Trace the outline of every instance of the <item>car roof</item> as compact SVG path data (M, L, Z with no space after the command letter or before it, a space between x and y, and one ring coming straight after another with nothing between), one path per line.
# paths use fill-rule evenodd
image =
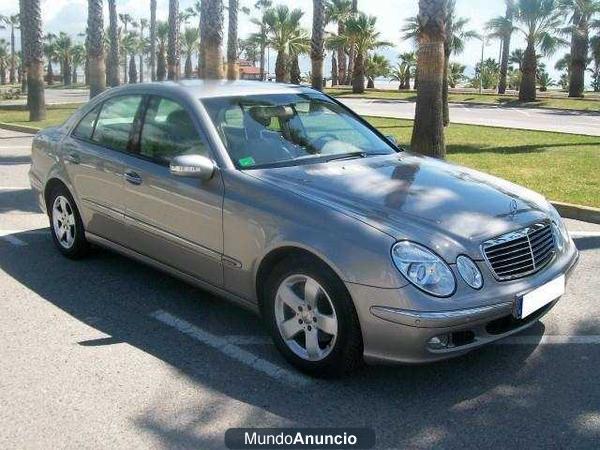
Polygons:
M170 81L135 84L124 86L119 89L121 92L125 90L146 90L149 92L158 93L162 91L175 91L198 99L220 97L274 94L293 94L315 92L309 87L290 84L257 81L241 80L234 81L222 80L195 80L186 80Z

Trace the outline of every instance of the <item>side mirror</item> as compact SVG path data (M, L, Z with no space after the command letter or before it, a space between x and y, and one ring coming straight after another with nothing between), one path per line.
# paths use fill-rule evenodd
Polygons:
M386 139L390 142L395 146L398 147L398 142L395 136L393 135L385 135Z
M199 178L203 181L208 181L213 177L216 170L216 164L209 158L203 155L192 154L188 155L181 155L173 158L170 163L170 172L175 176Z

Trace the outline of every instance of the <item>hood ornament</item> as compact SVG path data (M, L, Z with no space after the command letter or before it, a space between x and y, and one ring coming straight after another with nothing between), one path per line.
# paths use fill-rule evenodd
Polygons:
M511 219L513 219L516 215L518 211L518 204L516 200L514 199L512 199L510 203L510 212L509 214Z

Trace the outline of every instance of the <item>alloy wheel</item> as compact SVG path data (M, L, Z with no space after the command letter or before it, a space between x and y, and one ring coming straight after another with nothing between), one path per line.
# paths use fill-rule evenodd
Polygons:
M71 248L75 241L76 226L75 213L72 206L67 198L61 195L60 195L55 198L52 211L53 227L53 231L60 245L67 250Z

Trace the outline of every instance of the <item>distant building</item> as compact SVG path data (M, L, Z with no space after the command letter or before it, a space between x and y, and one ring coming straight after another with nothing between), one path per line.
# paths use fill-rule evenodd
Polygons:
M254 66L254 65L251 61L243 60L239 60L239 78L243 80L260 80L260 68Z

